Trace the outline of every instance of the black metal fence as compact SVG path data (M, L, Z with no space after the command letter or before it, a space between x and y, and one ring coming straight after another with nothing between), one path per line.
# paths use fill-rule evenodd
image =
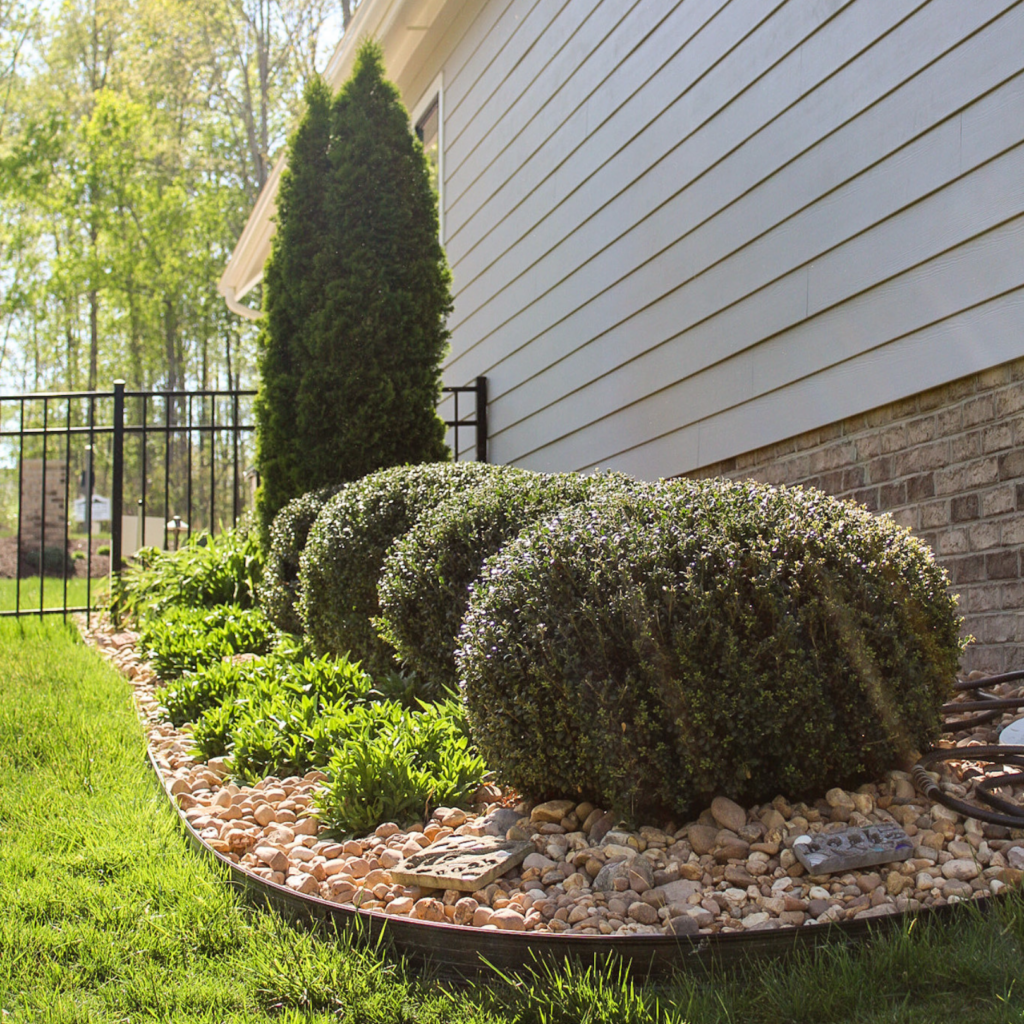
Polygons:
M89 613L103 578L143 546L174 549L196 531L217 532L236 523L251 504L256 485L252 390L128 391L120 380L111 391L40 393L0 396L0 616ZM471 386L443 388L445 402L451 402L454 414L446 420L457 458L462 451L464 432L473 431L476 460L487 461L487 379L481 376Z

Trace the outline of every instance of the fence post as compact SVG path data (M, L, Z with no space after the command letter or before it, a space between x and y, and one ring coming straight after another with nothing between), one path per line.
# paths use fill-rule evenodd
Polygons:
M120 573L122 558L123 481L124 406L125 380L114 380L113 437L111 505L111 540L110 567L112 576Z
M487 418L487 376L478 376L475 381L476 393L476 437L477 461L485 463L488 461L487 452L487 439L488 435Z

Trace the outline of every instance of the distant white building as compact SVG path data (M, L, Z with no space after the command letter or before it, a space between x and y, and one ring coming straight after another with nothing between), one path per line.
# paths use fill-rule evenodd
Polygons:
M444 376L450 385L488 376L491 460L545 471L611 467L645 478L712 472L815 485L889 512L931 543L949 569L978 645L972 667L1024 667L1024 522L1024 233L1024 5L1001 0L363 0L327 71L335 88L348 76L359 38L375 36L417 126L436 135L442 235L454 276L453 341ZM279 166L257 204L221 282L233 309L260 279L269 247Z
M91 522L97 525L102 522L111 522L111 503L109 498L94 494L91 503ZM87 500L83 495L73 501L73 514L76 522L84 524L87 520Z

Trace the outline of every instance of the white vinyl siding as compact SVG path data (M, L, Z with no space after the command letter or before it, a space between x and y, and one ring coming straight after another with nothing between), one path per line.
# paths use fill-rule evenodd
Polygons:
M650 478L684 472L835 421L1024 354L1024 144L1024 4L990 0L479 0L479 15L452 44L445 60L444 234L455 287L452 349L444 377L452 385L490 377L490 459L550 471L609 466Z

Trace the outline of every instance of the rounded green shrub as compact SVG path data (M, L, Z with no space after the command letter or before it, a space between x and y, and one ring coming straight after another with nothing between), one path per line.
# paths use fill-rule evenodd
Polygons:
M744 802L766 800L781 792L797 798L876 777L938 736L941 704L949 696L961 649L955 603L928 548L889 520L812 490L778 489L752 483L682 481L605 490L589 502L529 528L487 562L472 592L456 656L474 740L505 780L531 797L580 794L625 814L691 814L720 793Z
M22 556L23 561L28 568L29 572L46 576L61 576L66 573L70 575L74 575L74 565L66 550L58 546L47 546L41 552L39 548L30 547L24 548Z
M394 540L409 530L423 512L502 469L479 463L433 463L384 469L351 483L327 502L310 531L299 564L299 614L311 642L318 653L346 654L363 662L368 671L377 675L395 668L391 649L378 638L371 620L378 615L377 584L386 555Z
M571 474L542 475L508 471L493 475L468 492L449 499L425 513L409 531L396 541L386 560L377 590L381 613L377 623L380 636L392 645L403 663L437 685L453 688L458 685L454 657L458 631L468 603L470 585L478 575L485 559L495 553L524 528L543 517L586 500L596 486L614 485L625 478Z
M304 628L296 610L299 587L299 559L306 543L310 529L326 503L340 490L340 485L310 492L288 502L276 516L270 528L270 544L258 593L260 605L268 619L280 629L288 633L301 634Z

